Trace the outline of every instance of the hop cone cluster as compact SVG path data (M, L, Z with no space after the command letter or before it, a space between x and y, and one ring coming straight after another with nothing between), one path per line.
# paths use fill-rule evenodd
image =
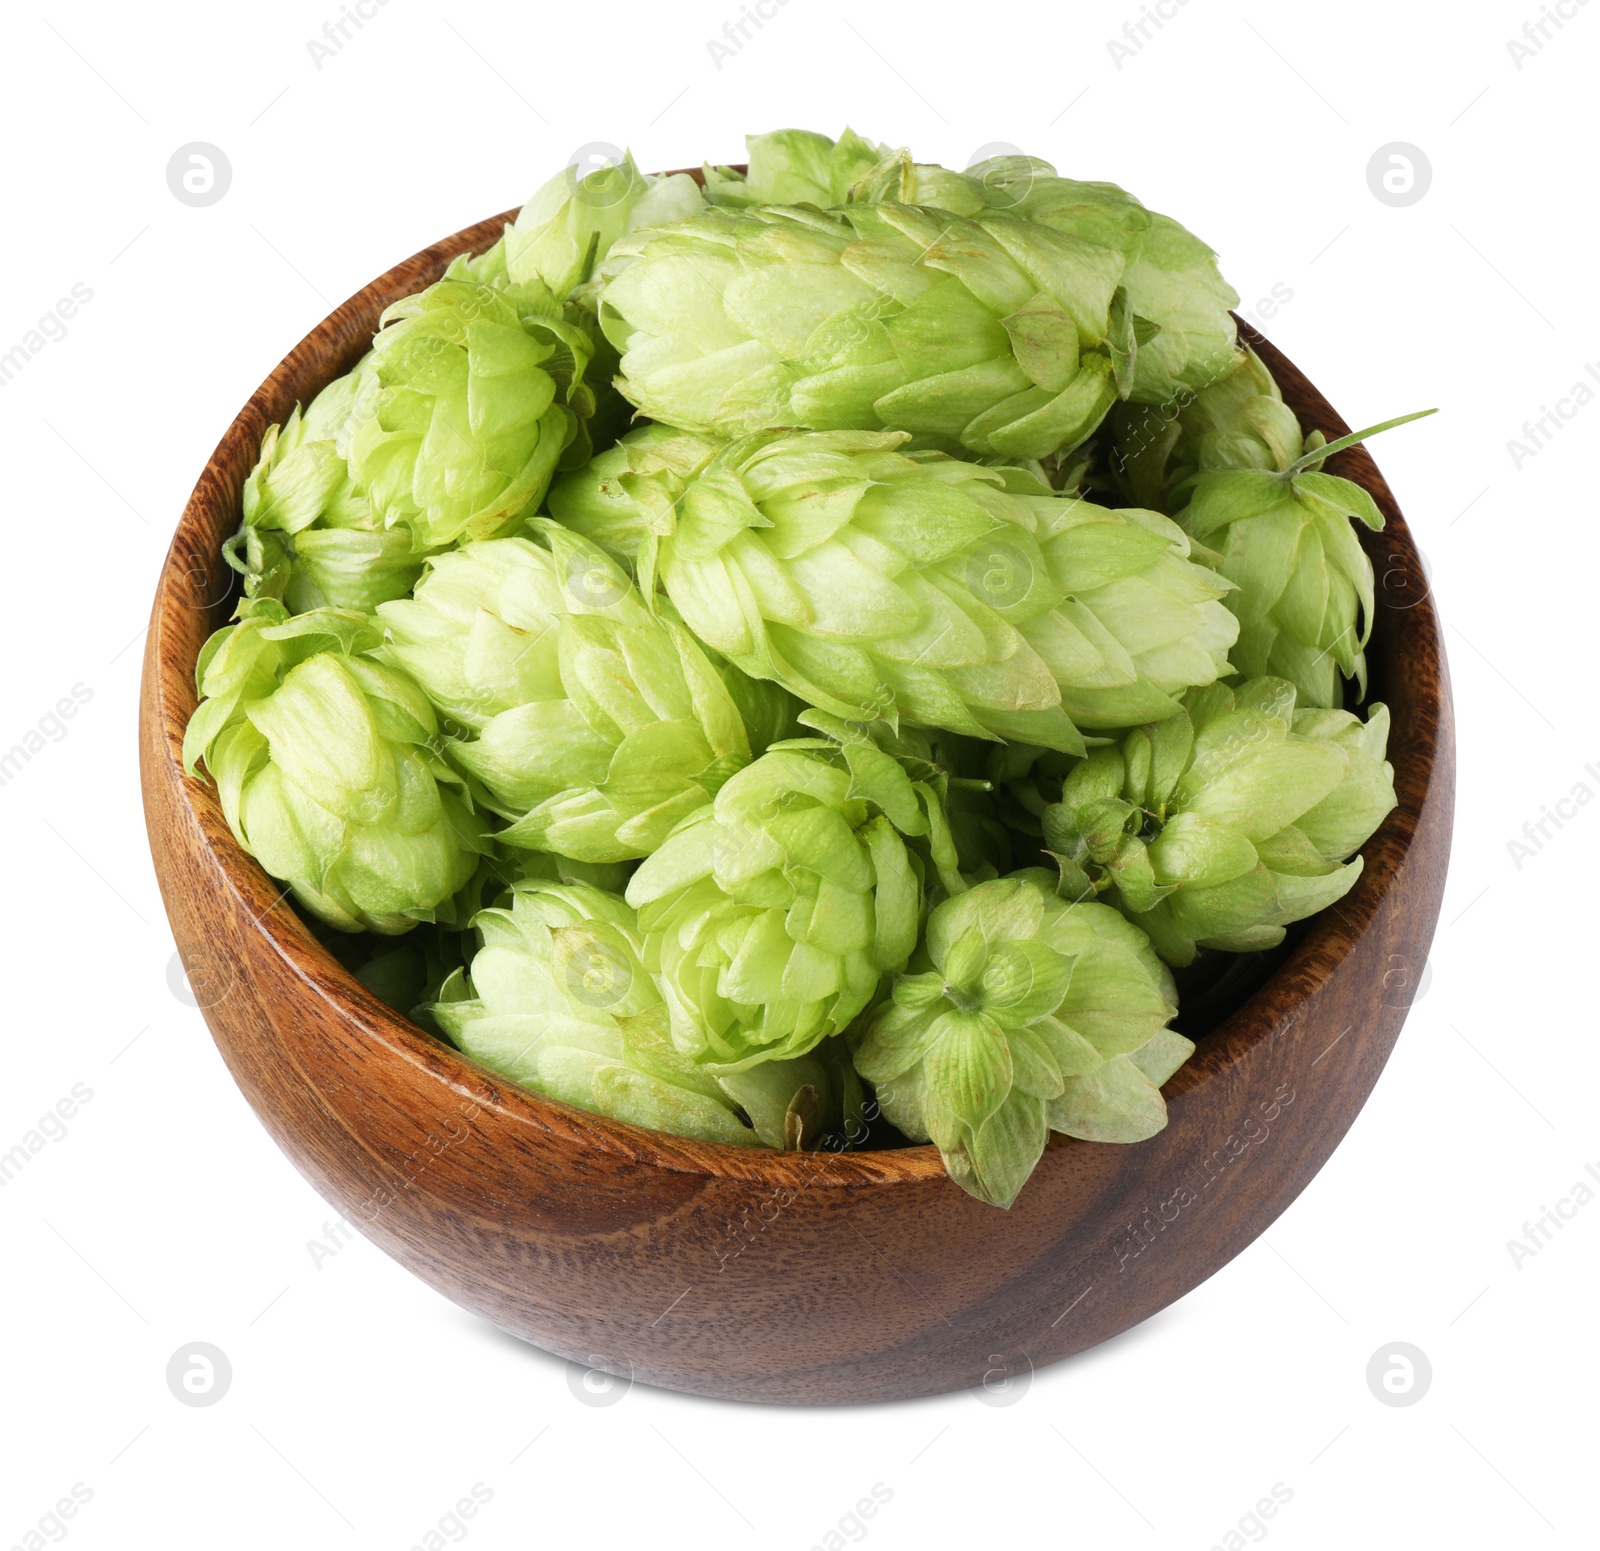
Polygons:
M1138 1143L1166 1124L1161 1087L1194 1048L1178 1031L1175 971L1214 999L1297 922L1343 897L1395 796L1383 706L1361 713L1375 581L1351 520L1382 526L1370 495L1321 466L1361 436L1306 434L1261 361L1236 341L1232 292L1205 243L1113 184L1076 181L1021 153L949 170L848 131L837 139L793 130L751 138L748 168L645 177L631 159L550 178L489 248L387 310L364 357L264 437L225 556L244 578L235 620L203 649L184 759L215 781L226 821L370 990L503 1077L585 1111L711 1143L780 1148L932 1141L956 1185L999 1207L1015 1200L1054 1132L1093 1143Z
M780 683L809 703L848 718L899 718L919 725L1082 752L1081 728L1120 727L1173 713L1177 694L1227 673L1236 624L1221 600L1229 584L1189 559L1189 540L1173 522L1151 511L1107 509L1055 492L1021 469L997 470L935 454L907 455L903 433L766 433L722 445L684 432L667 438L654 428L633 435L560 483L550 503L559 518L634 558L647 591L657 581L693 631L748 674Z

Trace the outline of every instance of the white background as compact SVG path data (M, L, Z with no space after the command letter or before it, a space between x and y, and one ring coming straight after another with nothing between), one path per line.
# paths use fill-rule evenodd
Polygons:
M1438 10L1365 0L1322 8L1188 2L1117 66L1107 46L1140 6L860 7L792 0L720 66L706 43L739 15L734 0L601 8L391 0L318 69L306 43L339 14L335 0L286 0L268 7L51 5L10 16L0 114L6 230L0 354L80 281L93 300L0 391L5 551L1 747L20 739L79 683L93 699L0 793L6 868L9 1051L0 1091L0 1152L81 1082L93 1097L0 1193L0 1546L19 1544L75 1482L93 1493L65 1537L88 1547L414 1547L478 1483L493 1496L463 1528L481 1551L567 1542L818 1546L877 1482L891 1499L861 1530L874 1547L1022 1543L1203 1548L1262 1535L1276 1547L1591 1545L1599 1200L1519 1264L1507 1246L1600 1162L1594 1107L1596 803L1518 863L1507 844L1580 783L1600 793L1595 690L1597 404L1517 467L1507 443L1600 360L1593 210L1600 3L1515 61L1506 43L1539 14L1535 0ZM1212 241L1244 300L1293 293L1264 327L1356 426L1437 403L1444 412L1373 447L1428 557L1447 628L1460 720L1459 826L1430 983L1373 1098L1330 1163L1280 1223L1207 1285L1122 1339L1038 1374L1012 1406L959 1394L912 1404L819 1411L715 1404L637 1387L606 1408L575 1399L564 1366L451 1306L362 1240L315 1265L307 1247L333 1215L277 1152L230 1081L198 1014L170 988L173 950L144 842L134 749L141 634L156 573L186 494L229 419L284 352L341 299L423 244L518 201L589 142L629 144L645 168L739 159L745 130L844 125L960 167L989 142L1017 144L1077 176L1115 179ZM163 1377L176 1348L203 1340L229 1355L232 1390L205 1410L178 1405ZM233 183L219 203L189 209L167 190L167 159L191 140L223 148ZM1428 1354L1433 1387L1409 1408L1380 1405L1364 1379L1369 1356L1399 1340ZM1368 159L1395 140L1421 148L1433 168L1426 197L1397 209L1370 192ZM1292 1496L1271 1520L1239 1522L1279 1482Z

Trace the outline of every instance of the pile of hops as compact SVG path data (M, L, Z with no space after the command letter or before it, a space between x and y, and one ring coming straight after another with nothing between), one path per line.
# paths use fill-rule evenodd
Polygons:
M932 1140L963 1190L1009 1206L1055 1131L1098 1142L1139 1142L1166 1124L1160 1088L1195 1047L1172 1029L1181 974L1267 949L1353 886L1365 842L1395 803L1383 706L1361 713L1374 576L1350 523L1383 521L1363 489L1319 470L1330 447L1303 432L1260 360L1237 344L1230 289L1205 243L1111 184L1075 182L1022 155L954 172L861 139L785 131L749 141L749 171L644 177L631 161L541 188L495 245L389 309L366 357L265 437L226 556L244 578L236 619L203 648L185 758L211 775L230 828L372 990L498 1073L571 1105L700 1140L784 1149Z

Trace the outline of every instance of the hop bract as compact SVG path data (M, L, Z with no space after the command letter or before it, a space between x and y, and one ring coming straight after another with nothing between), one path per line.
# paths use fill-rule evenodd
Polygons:
M636 233L615 245L598 301L601 326L622 354L622 391L646 416L688 429L730 437L781 425L820 429L898 429L925 434L982 454L1042 458L1084 440L1133 378L1134 323L1119 289L1123 256L1000 211L969 218L934 209L887 203L825 213L809 207L717 208L661 231Z
M810 131L784 130L746 137L747 170L709 166L705 168L705 197L715 203L736 206L780 204L810 204L822 208L845 204L856 182L892 153L889 147L871 143L847 128L838 140Z
M858 732L852 742L798 739L776 747L728 780L710 807L688 818L635 873L626 890L645 935L644 963L658 978L671 1012L674 1041L687 1056L739 1067L802 1054L843 1028L874 999L882 976L902 968L917 943L928 859L948 887L961 887L955 851L938 793L928 781L914 781L901 761Z
M768 433L725 444L653 428L636 433L560 483L551 496L556 515L635 559L647 594L657 580L695 634L752 676L776 681L813 705L847 718L889 717L979 737L1017 739L1066 751L1084 750L1079 728L1119 727L1171 714L1182 691L1226 674L1237 625L1221 600L1229 584L1188 559L1189 541L1173 522L1151 511L1105 509L1052 491L1022 469L994 469L935 454L906 455L903 434L862 432Z
M1293 685L1266 677L1231 689L1218 685L1191 694L1181 715L1127 734L1120 744L1095 750L1066 777L1061 802L1044 813L1045 843L1060 861L1063 893L1085 897L1105 891L1144 929L1167 962L1181 966L1191 962L1200 946L1244 953L1277 945L1287 926L1337 901L1356 883L1362 860L1348 861L1395 806L1392 768L1384 757L1390 718L1382 705L1371 706L1366 724L1351 713L1320 708L1297 709Z
M216 633L202 650L197 675L202 700L185 733L184 758L191 775L202 759L216 782L224 814L236 838L312 912L339 928L397 934L436 917L456 891L467 884L489 848L482 819L471 810L458 777L433 750L438 730L432 707L411 679L367 655L379 642L379 633L361 616L319 610L291 617L281 604L265 599L240 605L239 622Z
M648 856L684 816L709 802L721 783L752 756L747 728L723 678L683 625L646 610L629 576L598 548L552 522L534 527L542 542L517 537L482 541L433 558L413 597L385 604L378 611L389 636L385 659L407 672L459 730L446 739L448 758L480 784L491 808L513 822L496 837L504 844L556 852L592 863Z
M953 1180L982 1201L1009 1207L1031 1173L1052 1129L1087 1140L1133 1142L1154 1135L1167 1123L1160 1087L1194 1049L1191 1042L1166 1029L1177 1008L1171 977L1139 929L1105 904L1066 902L1055 895L1048 873L1036 869L980 884L939 904L928 920L924 945L886 1003L867 1022L855 1055L857 1071L874 1086L885 1115L908 1137L937 1145Z
M482 911L473 922L482 940L466 974L457 971L444 985L431 1013L450 1039L468 1055L511 1079L566 1103L630 1123L706 1141L777 1147L811 1145L822 1130L842 1123L848 1086L859 1125L859 1094L842 1077L840 1062L815 1056L768 1064L760 1073L719 1076L680 1055L671 1040L666 1005L638 960L639 939L633 910L620 898L590 885L532 882L516 885L507 906Z

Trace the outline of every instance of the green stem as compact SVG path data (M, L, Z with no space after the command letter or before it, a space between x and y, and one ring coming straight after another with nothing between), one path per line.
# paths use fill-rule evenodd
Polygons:
M1380 433L1396 427L1437 413L1437 409L1427 409L1386 421L1357 432L1350 433L1304 454L1285 470L1284 477L1289 479L1336 453L1362 442Z

